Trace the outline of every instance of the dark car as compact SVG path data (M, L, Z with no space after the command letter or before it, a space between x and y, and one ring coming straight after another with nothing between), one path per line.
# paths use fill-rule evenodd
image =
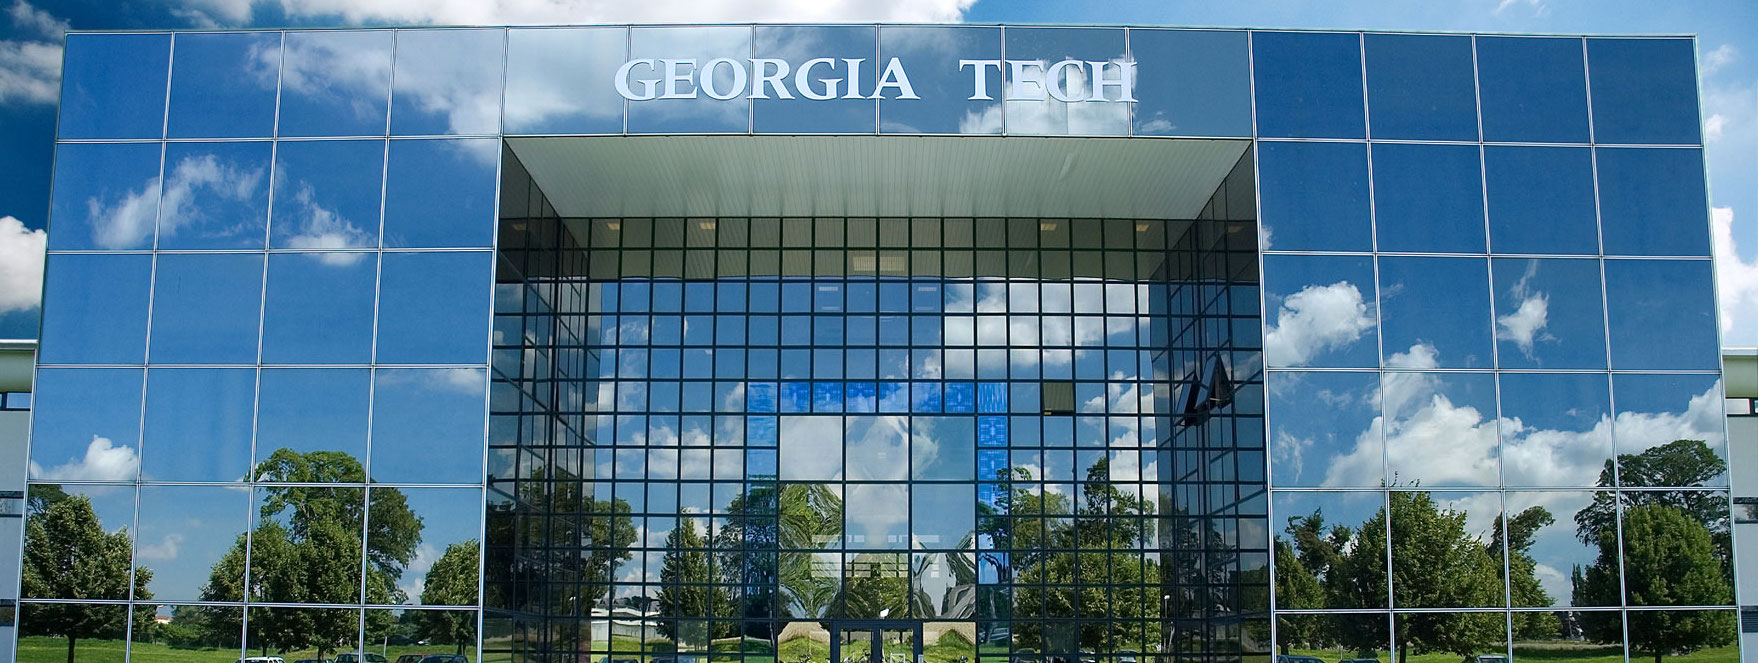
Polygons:
M422 653L413 653L399 656L395 661L395 663L417 663L429 655Z
M469 663L465 656L456 654L448 655L441 654L437 655L427 655L420 659L418 663Z
M335 658L335 663L389 663L388 659L382 655L370 652L353 652L340 654Z
M1325 663L1323 660L1316 657L1293 655L1277 655L1277 663Z

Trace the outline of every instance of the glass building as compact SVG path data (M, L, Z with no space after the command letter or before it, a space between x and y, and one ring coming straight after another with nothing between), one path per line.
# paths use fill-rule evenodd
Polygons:
M67 40L20 561L17 661L313 659L606 663L1099 663L1270 661L1728 660L1739 657L1734 548L1695 61L1691 37L1563 37L1023 26L752 25L70 34Z

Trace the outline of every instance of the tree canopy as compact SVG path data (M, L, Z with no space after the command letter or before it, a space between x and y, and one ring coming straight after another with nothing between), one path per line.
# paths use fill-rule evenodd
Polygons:
M26 521L21 594L26 598L127 600L131 589L136 600L152 599L148 586L154 572L145 566L131 567L133 542L125 527L113 532L104 531L88 496L64 494L59 488L47 492L32 488L34 514ZM127 605L32 603L27 608L28 618L22 621L22 635L51 635L66 638L68 663L74 663L77 640L92 638L123 638L130 618ZM150 613L143 610L145 623L150 624ZM48 496L37 502L39 495Z

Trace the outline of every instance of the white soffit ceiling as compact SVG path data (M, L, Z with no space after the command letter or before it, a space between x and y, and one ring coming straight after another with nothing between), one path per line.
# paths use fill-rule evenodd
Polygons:
M626 136L508 138L509 145L563 217L864 216L1141 218L1194 219L1246 149L1249 141L1222 140L1023 137L786 136Z

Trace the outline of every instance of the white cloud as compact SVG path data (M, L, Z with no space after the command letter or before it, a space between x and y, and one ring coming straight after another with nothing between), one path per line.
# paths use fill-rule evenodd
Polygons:
M520 25L673 22L681 20L704 23L861 21L896 22L955 22L975 0L895 0L883 3L864 0L730 0L708 3L691 0L648 0L640 3L611 0L499 0L491 3L478 0L279 0L279 8L289 19L338 18L349 24L378 23L466 25ZM189 8L223 24L238 25L253 19L256 0L191 0Z
M1711 115L1705 120L1704 131L1705 142L1710 143L1717 142L1723 137L1726 125L1726 116L1717 113Z
M1501 16L1508 10L1517 5L1524 5L1530 9L1531 16L1536 17L1541 17L1546 16L1549 12L1549 8L1546 4L1545 0L1501 0L1492 12L1494 15Z
M46 233L42 230L27 229L22 222L11 216L0 216L0 313L34 309L40 305L43 280L44 254L46 243Z
M417 548L415 558L409 563L400 579L399 586L412 601L418 600L425 585L425 578L434 563L438 560L440 553L432 544L422 543Z
M164 562L177 559L180 553L180 547L184 537L181 533L166 534L159 543L144 543L139 546L137 552L137 558L145 561Z
M139 189L126 191L121 198L112 203L94 196L86 200L88 223L91 228L94 242L99 248L112 249L140 248L152 232L158 210L160 187L160 178L155 176L146 180Z
M235 201L248 201L257 195L265 176L263 168L243 169L222 161L213 154L185 157L172 169L160 201L159 231L162 236L174 236L181 228L201 223L206 216L203 206L196 203L198 194L208 194ZM215 230L222 233L229 232L228 228L222 227Z
M1741 257L1740 248L1734 234L1734 210L1729 207L1715 207L1712 213L1712 229L1720 306L1720 322L1724 336L1730 336L1742 328L1749 334L1758 327L1758 259L1747 261ZM1743 342L1727 337L1730 343Z
M71 27L66 20L56 18L52 14L34 7L24 0L15 0L7 12L14 26L22 31L31 32L47 40L59 40Z
M1738 49L1731 43L1725 43L1703 55L1700 64L1701 74L1707 76L1715 73L1724 67L1736 61L1739 54Z
M56 480L132 481L137 477L139 458L132 447L114 445L110 439L94 435L81 458L70 459L67 463L45 469L33 460L30 465L30 475L31 479Z
M59 95L62 48L60 44L63 35L69 28L68 23L21 0L16 0L6 11L11 23L22 34L31 36L26 39L0 41L0 104L12 101L40 104L53 104Z
M1510 294L1522 301L1515 311L1497 317L1496 339L1501 340L1512 340L1527 358L1533 358L1533 347L1537 341L1556 340L1544 331L1548 321L1548 294L1544 292L1532 292L1530 282L1536 275L1539 262L1530 261L1523 275L1510 289Z
M1377 317L1356 286L1345 280L1333 284L1308 286L1286 298L1277 311L1275 323L1270 324L1264 343L1266 363L1275 366L1298 366L1306 364L1323 351L1353 343L1377 325Z

